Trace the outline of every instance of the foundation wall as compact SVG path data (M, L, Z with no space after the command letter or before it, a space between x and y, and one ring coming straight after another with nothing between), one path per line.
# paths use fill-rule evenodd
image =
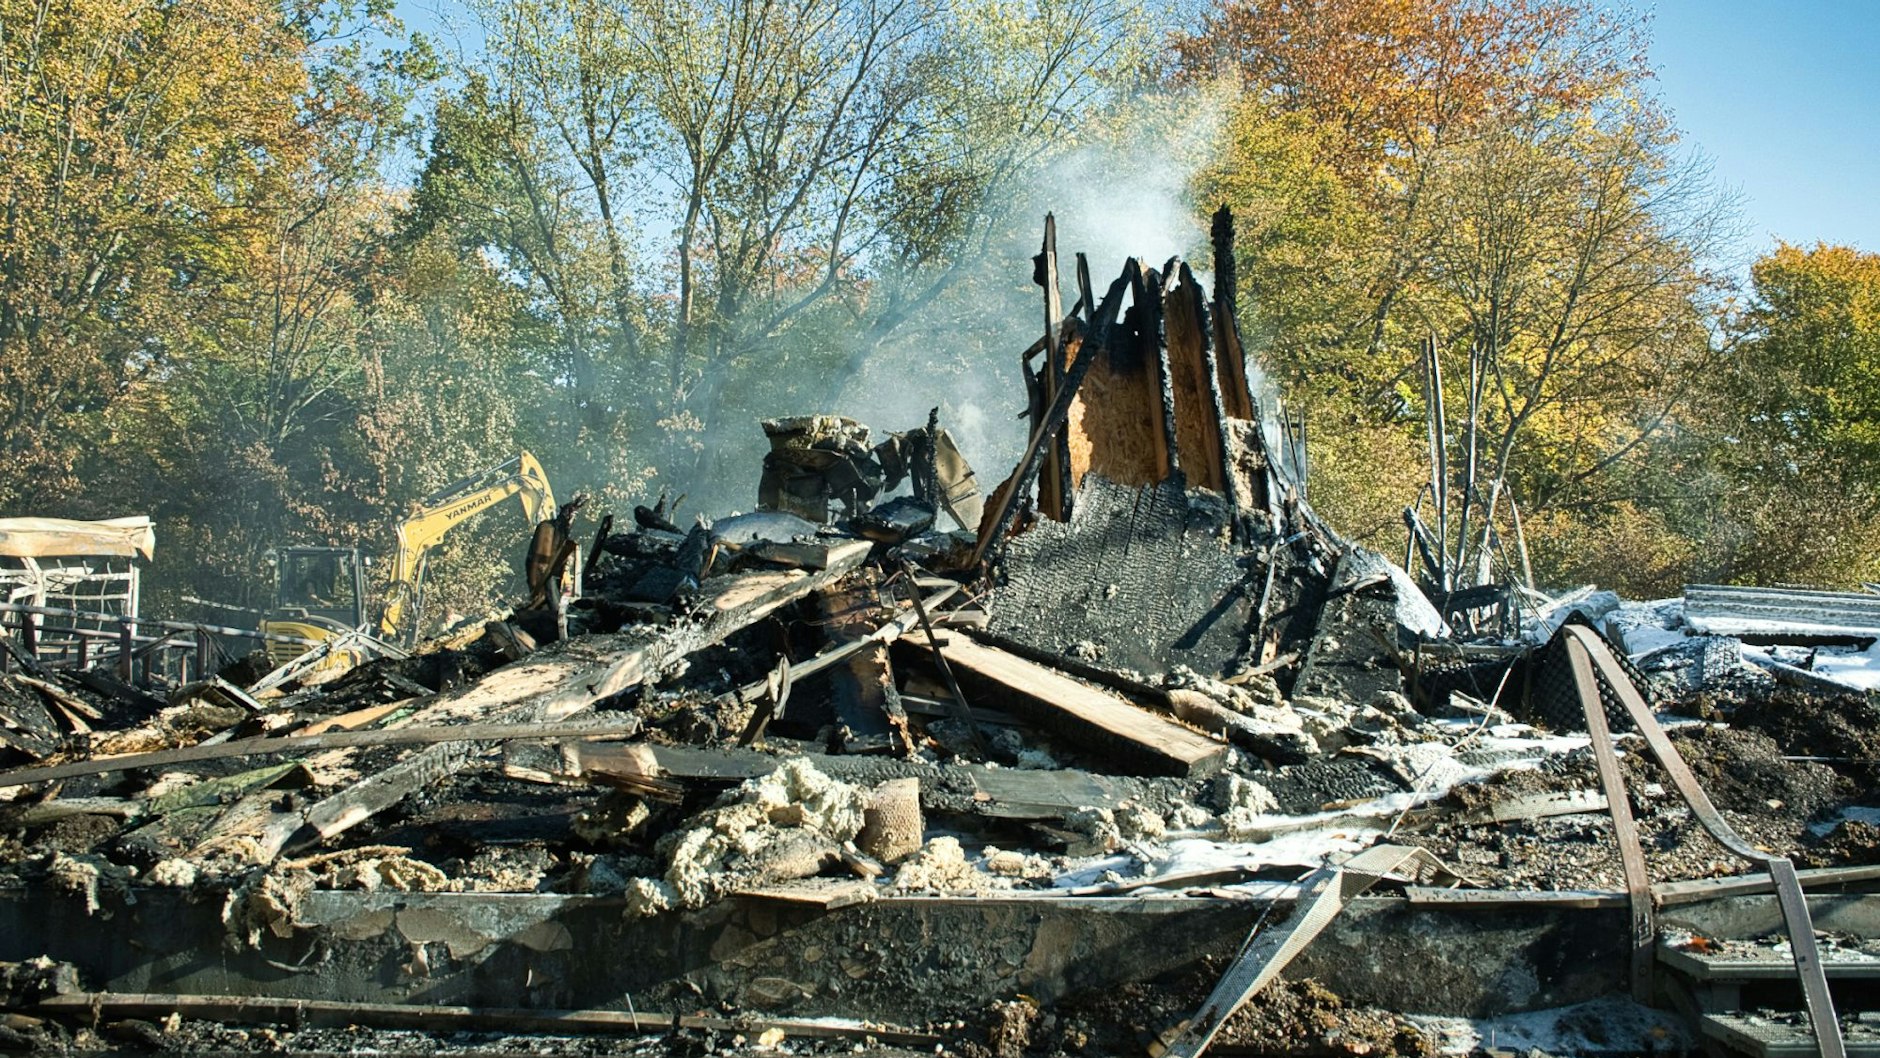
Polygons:
M890 899L830 910L778 901L737 898L697 912L630 918L620 900L587 896L314 892L300 903L296 926L263 934L255 947L222 922L222 899L173 889L134 889L130 895L104 893L90 914L81 893L0 889L0 960L43 955L78 965L85 987L120 992L166 992L387 1003L690 1012L716 1006L795 1017L838 1015L917 1025L1024 993L1045 1002L1182 970L1204 956L1229 959L1268 906L1262 901L1203 898L1095 899ZM1316 977L1351 1001L1416 1012L1482 1016L1574 1003L1622 988L1624 912L1611 908L1414 906L1393 897L1356 900L1287 972Z

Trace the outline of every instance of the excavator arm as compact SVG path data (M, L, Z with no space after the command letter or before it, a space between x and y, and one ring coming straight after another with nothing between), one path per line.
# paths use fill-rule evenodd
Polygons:
M397 527L391 586L380 624L380 636L392 642L406 643L414 636L422 607L422 588L428 554L452 528L513 496L519 496L531 526L555 517L557 506L550 485L538 461L527 450L502 464L448 485L421 502L419 509Z

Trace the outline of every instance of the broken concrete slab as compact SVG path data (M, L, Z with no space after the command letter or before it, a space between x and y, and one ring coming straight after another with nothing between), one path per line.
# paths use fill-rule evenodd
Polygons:
M28 919L60 928L44 953L76 965L87 987L120 994L166 989L190 994L403 1004L444 1003L510 1008L623 1010L699 998L749 1012L800 1017L843 1016L922 1024L939 1009L969 1010L1017 992L1050 1003L1076 993L1154 979L1206 955L1227 956L1271 904L1235 896L1134 898L981 894L968 897L888 897L832 909L758 896L653 918L623 915L626 899L574 895L310 891L296 899L285 935L263 934L257 947L227 948L219 904L193 901L184 889L138 889L134 907L104 898L118 928L100 931L74 895L0 888L0 959L17 959L22 939L42 934ZM1601 908L1412 906L1399 897L1360 897L1295 964L1300 970L1360 1002L1383 1001L1433 1012L1480 1016L1593 998L1612 987L1622 911ZM1436 976L1405 974L1408 965L1441 966ZM304 965L303 973L283 974L279 965Z

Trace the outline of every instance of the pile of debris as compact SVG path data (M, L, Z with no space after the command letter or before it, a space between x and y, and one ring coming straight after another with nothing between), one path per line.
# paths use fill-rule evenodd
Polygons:
M836 1038L972 1053L1198 1053L1216 1039L1265 1050L1424 1054L1493 1039L1590 1040L1572 1026L1622 1016L1669 1051L1692 1043L1685 1027L1646 1006L1690 993L1661 963L1696 938L1756 938L1786 924L1798 957L1814 940L1800 886L1850 888L1879 877L1870 703L1797 686L1725 681L1708 670L1714 641L1674 635L1672 610L1566 601L1515 643L1463 641L1404 570L1333 532L1307 504L1302 440L1252 388L1235 322L1230 218L1221 215L1211 294L1185 262L1131 263L1099 293L1080 254L1071 311L1057 303L1058 261L1050 229L1036 268L1052 326L1025 357L1031 435L1021 462L988 496L938 418L880 440L861 422L825 415L773 420L754 513L687 520L666 496L620 531L604 517L583 569L584 593L351 668L229 672L154 696L101 675L42 672L8 641L17 672L0 677L0 941L9 1037L43 1045L110 1025L157 1046L236 1046L226 1030L178 1019L291 1024L301 1046L332 1046L331 1027L558 1033L690 1032L757 1045ZM1828 995L1809 987L1812 1032L1834 1023ZM566 555L567 519L535 551ZM1667 723L1662 714L1702 700L1701 719ZM1808 672L1778 649L1764 669ZM1853 924L1868 897L1832 913ZM1796 850L1804 875L1767 850Z

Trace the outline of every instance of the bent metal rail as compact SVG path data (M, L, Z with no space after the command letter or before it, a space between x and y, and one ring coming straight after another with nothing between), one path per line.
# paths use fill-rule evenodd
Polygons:
M226 626L107 614L64 608L0 602L0 631L10 637L30 662L46 669L80 671L108 661L114 661L117 677L127 683L161 678L184 682L212 675L221 651L217 638L242 638L316 646L318 642L301 637ZM0 671L15 662L10 651L0 651Z
M1644 880L1643 855L1634 830L1600 691L1602 676L1677 791L1704 829L1727 851L1769 872L1789 936L1795 965L1821 1058L1845 1058L1846 1051L1801 885L1791 860L1762 851L1736 833L1713 803L1603 639L1590 628L1569 624L1563 628L1568 656L1608 803L1617 828L1633 907L1635 959L1635 987L1649 990L1649 979L1638 976L1649 963L1636 959L1637 949L1644 945L1647 959L1653 938L1651 898L1639 885Z

